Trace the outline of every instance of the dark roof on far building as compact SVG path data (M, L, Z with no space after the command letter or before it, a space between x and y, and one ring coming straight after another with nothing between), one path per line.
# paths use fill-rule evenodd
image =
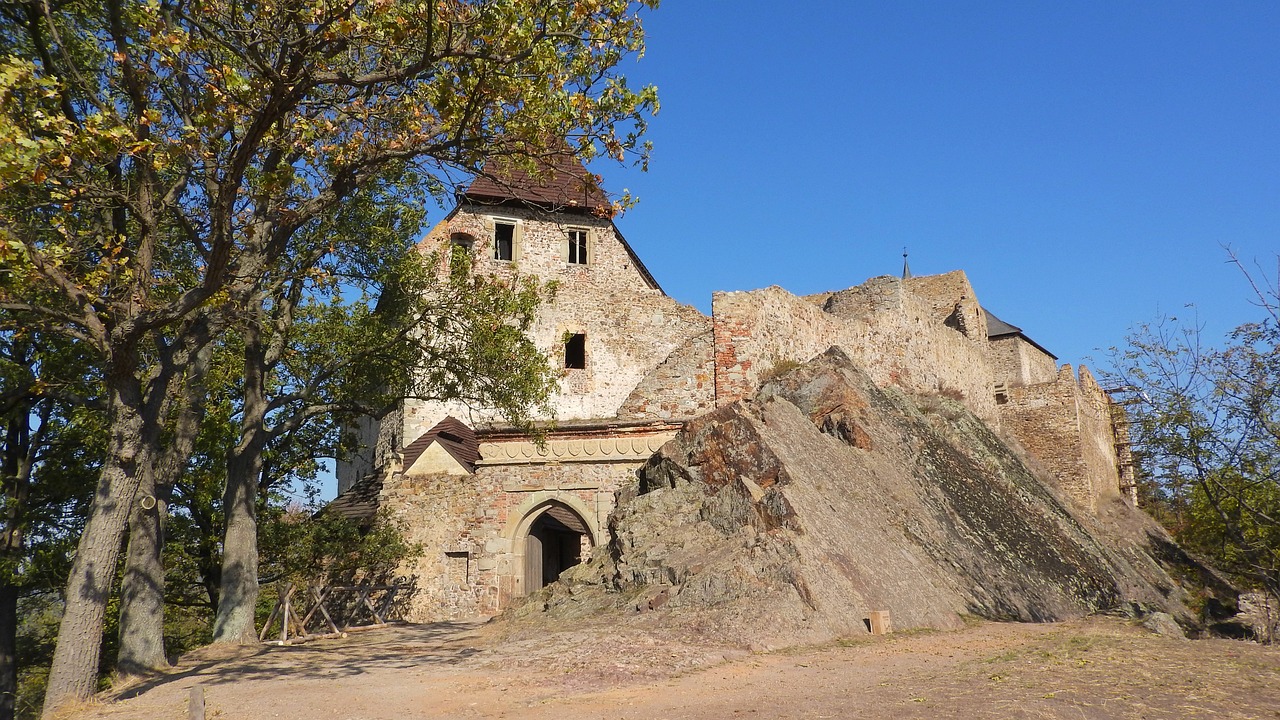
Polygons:
M1058 357L1026 335L1020 328L1002 320L985 308L982 308L987 317L988 331L988 339L993 340L1006 337L1015 336L1020 337L1056 361Z

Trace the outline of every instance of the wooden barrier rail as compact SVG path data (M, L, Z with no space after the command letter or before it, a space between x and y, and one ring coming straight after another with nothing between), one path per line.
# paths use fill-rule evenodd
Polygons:
M399 618L391 617L395 610L394 604L397 593L405 589L406 585L309 586L305 588L290 583L283 588L259 635L259 641L282 645L322 638L340 637L350 630L382 627ZM279 639L265 639L279 622ZM318 625L315 632L311 627L314 622Z

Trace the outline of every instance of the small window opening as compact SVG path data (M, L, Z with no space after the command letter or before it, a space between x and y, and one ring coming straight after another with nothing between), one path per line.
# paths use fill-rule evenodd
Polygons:
M565 343L565 369L585 369L585 334L571 334Z
M568 252L567 256L569 264L588 264L587 258L588 234L585 230L570 230L568 233Z
M475 242L475 238L465 233L454 233L450 236L448 260L451 271L457 273L464 272L470 267L471 255Z
M450 237L450 242L452 246L468 252L474 247L475 238L466 233L453 233Z
M494 260L511 261L513 258L513 246L515 225L507 222L495 222L495 233Z

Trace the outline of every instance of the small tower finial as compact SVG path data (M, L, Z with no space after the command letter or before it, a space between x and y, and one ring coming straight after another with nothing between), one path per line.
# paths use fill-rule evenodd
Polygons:
M908 254L907 249L908 248L904 247L903 252L903 257L904 261L902 275L902 279L907 279L912 277L908 262Z

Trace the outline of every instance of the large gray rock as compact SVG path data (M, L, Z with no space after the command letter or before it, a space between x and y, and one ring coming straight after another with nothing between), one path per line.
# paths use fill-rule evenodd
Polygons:
M638 489L624 494L610 522L612 541L593 561L573 571L522 611L569 615L654 608L720 639L759 646L772 646L866 633L870 611L889 610L894 629L958 627L966 614L1000 620L1051 621L1107 610L1167 612L1189 627L1195 624L1185 592L1157 557L1176 555L1180 576L1202 576L1226 594L1231 590L1180 552L1152 520L1117 501L1104 505L1096 516L1076 510L983 423L956 403L935 397L922 403L895 390L880 390L838 350L765 385L754 398L734 403L692 422L641 469Z

